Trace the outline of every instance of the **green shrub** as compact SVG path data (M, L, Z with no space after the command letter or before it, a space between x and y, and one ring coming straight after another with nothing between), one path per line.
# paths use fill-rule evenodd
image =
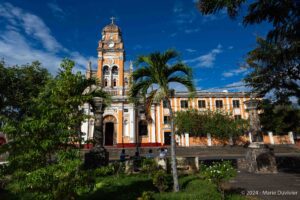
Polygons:
M143 160L142 163L141 171L144 173L147 173L149 176L154 174L158 169L158 168L157 164L155 160L150 158L147 158Z
M155 199L164 200L216 200L220 200L221 196L216 187L213 183L211 183L206 180L202 180L197 177L193 177L189 176L190 177L183 178L183 179L187 179L185 180L180 179L178 180L184 184L183 186L181 183L181 188L180 192L175 193L171 192L157 193L154 195Z
M157 186L157 188L160 192L164 192L165 191L169 188L171 180L169 175L163 170L159 170L155 173L154 174L153 179L153 183L156 188Z
M114 175L116 170L115 171L115 166L112 164L111 164L107 166L103 166L95 169L94 171L94 175L97 177L102 177L107 176Z
M142 194L142 196L137 199L139 200L154 200L154 192L150 191L144 191Z
M89 192L94 183L90 175L87 171L83 171L78 167L82 161L75 159L77 160L65 160L61 162L49 165L46 167L40 168L29 173L20 170L15 172L12 176L11 181L8 183L7 188L14 193L22 196L22 199L73 199L80 195L80 194Z
M237 173L235 168L232 166L230 161L222 161L224 162L213 163L213 165L209 166L202 165L201 168L202 169L201 174L204 178L213 183L217 186L219 191L221 192L223 198L224 200L224 190L222 186L226 181L228 181L236 176Z

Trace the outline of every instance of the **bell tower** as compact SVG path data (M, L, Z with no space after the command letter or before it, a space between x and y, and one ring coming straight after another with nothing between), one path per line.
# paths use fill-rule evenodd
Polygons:
M112 94L115 95L123 95L124 83L124 69L125 55L124 48L121 31L119 27L114 22L115 18L111 16L111 23L103 28L102 33L102 39L99 41L97 50L98 52L98 61L97 78L101 80L101 84L104 90L108 90L113 91Z

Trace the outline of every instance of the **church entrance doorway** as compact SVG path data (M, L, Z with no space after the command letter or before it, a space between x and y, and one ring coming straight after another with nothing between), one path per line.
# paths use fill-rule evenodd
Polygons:
M116 144L117 132L117 122L116 118L112 115L109 115L105 116L103 121L104 127L104 145L107 146L112 146Z
M105 128L105 144L106 146L110 146L113 145L113 141L114 129L114 123L110 122L107 122Z
M171 143L171 132L164 132L164 144L166 145L170 145Z

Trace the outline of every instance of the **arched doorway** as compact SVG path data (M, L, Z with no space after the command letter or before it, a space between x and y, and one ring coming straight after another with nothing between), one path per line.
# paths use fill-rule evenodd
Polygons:
M105 116L103 121L104 127L104 145L107 146L111 146L115 144L116 143L117 131L117 121L115 117L111 115L106 115L108 116Z

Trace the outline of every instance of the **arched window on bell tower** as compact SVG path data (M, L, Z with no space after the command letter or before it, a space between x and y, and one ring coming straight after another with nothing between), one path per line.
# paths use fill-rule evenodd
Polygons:
M116 87L117 85L117 80L115 79L113 79L113 87Z
M105 75L109 75L108 65L107 67L106 64L103 68L103 74Z
M112 69L112 75L118 75L118 67L117 66L113 66Z

